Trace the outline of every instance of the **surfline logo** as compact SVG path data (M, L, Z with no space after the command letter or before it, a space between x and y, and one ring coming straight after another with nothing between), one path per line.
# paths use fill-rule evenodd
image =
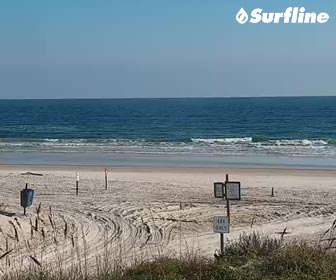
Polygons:
M323 24L328 22L330 18L329 14L325 12L318 13L312 12L306 12L305 7L289 7L283 12L264 12L262 8L257 8L251 11L249 15L244 8L241 8L236 15L236 19L238 23L243 24L247 23L247 22L255 24L260 23L270 24L272 23L277 24L281 23L290 24Z

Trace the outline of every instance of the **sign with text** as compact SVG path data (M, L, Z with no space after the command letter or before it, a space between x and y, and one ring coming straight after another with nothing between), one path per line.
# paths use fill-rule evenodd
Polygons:
M229 219L228 217L222 216L215 216L213 219L213 228L215 233L228 233L230 232Z
M225 192L227 201L228 200L241 200L241 187L240 182L226 182L225 187Z
M215 182L214 185L214 194L215 198L223 198L225 196L224 185L223 183L219 182Z

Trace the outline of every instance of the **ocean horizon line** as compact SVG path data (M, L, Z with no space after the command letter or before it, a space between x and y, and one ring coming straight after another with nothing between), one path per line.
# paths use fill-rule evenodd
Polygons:
M154 100L162 100L191 99L259 99L266 98L264 99L295 98L336 98L336 92L335 95L295 95L271 96L267 95L263 96L220 96L222 97L216 96L190 97L182 97L184 96L178 97L88 97L84 98L80 97L80 98L75 97L71 98L56 98L58 97L52 98L0 98L0 101L9 101L32 100L147 100L145 99Z

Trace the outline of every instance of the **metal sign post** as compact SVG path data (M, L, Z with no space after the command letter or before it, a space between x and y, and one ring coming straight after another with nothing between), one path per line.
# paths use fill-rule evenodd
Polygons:
M220 233L220 239L221 255L224 255L224 234L230 232L230 200L241 200L241 187L240 182L229 182L229 174L226 174L225 183L217 182L214 183L214 194L215 198L221 198L223 202L226 198L226 216L218 216L214 217L213 224L214 232Z

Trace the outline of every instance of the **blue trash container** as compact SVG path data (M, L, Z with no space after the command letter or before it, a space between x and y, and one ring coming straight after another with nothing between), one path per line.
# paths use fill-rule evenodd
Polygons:
M32 206L34 198L34 191L35 190L26 188L21 191L21 205L24 209L25 208Z

